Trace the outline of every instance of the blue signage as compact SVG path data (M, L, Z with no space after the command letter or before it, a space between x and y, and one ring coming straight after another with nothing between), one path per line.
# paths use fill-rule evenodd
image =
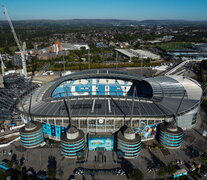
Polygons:
M124 96L128 94L131 88L132 84L132 82L128 81L113 79L108 79L102 78L100 79L82 79L70 81L67 81L62 83L58 86L55 89L52 94L52 97L56 98L60 97L64 97L66 95L66 91L68 96L87 95L113 95Z
M42 125L43 129L43 133L48 135L57 136L55 137L60 137L62 133L63 134L66 130L68 128L65 127L57 126L49 124L47 124L43 123Z
M96 150L96 148L103 148L108 151L112 151L114 148L114 138L112 137L108 137L104 138L106 137L98 138L90 138L89 136L88 141L88 146L89 150Z

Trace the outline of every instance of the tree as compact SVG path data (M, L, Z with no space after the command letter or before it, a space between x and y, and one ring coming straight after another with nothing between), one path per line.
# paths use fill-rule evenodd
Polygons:
M11 54L11 52L9 48L10 47L4 47L3 52L6 53Z
M7 69L11 69L15 67L12 65L12 61L7 61L5 64L5 65Z
M166 167L160 167L157 173L158 176L162 177L168 174L168 171Z
M207 153L205 153L200 157L200 161L205 164L207 163Z
M169 163L167 167L160 167L158 173L157 171L157 175L161 177L165 176L169 174L171 175L176 172L176 170L173 164L171 163Z
M137 42L134 46L134 48L138 49L139 47L140 49L140 42Z
M171 174L175 173L176 171L176 170L173 164L171 163L169 163L167 169L168 169L168 173Z
M141 60L140 61L139 57L132 57L132 62L135 63L139 63Z
M48 177L55 177L56 175L56 169L54 168L48 168L47 173Z
M55 177L56 175L57 164L56 160L54 156L49 156L48 159L47 173L49 177Z
M133 170L129 173L129 177L133 180L143 180L144 178L144 173L143 175L142 171L137 168Z

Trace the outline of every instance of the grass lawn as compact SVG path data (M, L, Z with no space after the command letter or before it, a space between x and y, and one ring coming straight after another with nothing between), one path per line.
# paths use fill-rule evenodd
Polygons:
M181 49L187 49L192 47L192 43L188 42L169 42L167 43L163 43L156 45L159 47L166 50L170 50Z
M19 50L17 46L13 46L9 47L9 50L13 52L16 51L18 51Z

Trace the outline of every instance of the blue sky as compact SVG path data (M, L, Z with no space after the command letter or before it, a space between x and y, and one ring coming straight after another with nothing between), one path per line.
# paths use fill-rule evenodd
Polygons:
M122 19L139 20L156 19L173 19L196 20L207 20L207 0L0 0L0 3L6 5L7 8L12 19L16 20L25 19L73 19L75 18L80 19ZM1 12L0 15L0 20L4 20L5 18Z

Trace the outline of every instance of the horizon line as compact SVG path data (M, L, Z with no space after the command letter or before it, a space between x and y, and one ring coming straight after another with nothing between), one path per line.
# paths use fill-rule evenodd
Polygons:
M46 19L42 18L44 19L12 19L12 21L28 21L43 20L57 21L60 20L58 21L65 20L110 20L125 21L135 21L139 22L144 21L185 21L194 22L192 21L196 22L207 21L207 20L195 20L179 19L145 19L141 20L127 19L122 19L106 18L71 18L73 19L65 18L67 19L61 18L56 19L44 18ZM5 19L0 19L0 21L8 21Z

